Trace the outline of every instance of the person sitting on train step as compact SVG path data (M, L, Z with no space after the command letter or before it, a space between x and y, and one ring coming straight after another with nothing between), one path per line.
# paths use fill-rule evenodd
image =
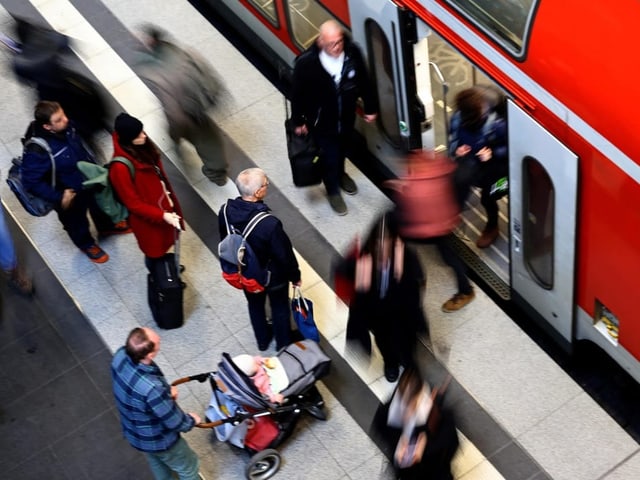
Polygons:
M292 120L296 135L311 134L322 152L323 172L323 179L331 208L339 215L346 215L347 207L340 193L340 188L350 195L357 193L357 186L351 177L345 173L345 157L353 143L352 139L356 115L356 103L359 97L364 101L364 121L373 123L377 117L378 104L360 50L345 34L343 29L334 19L321 24L319 34L315 43L306 51L297 58L294 66L292 96Z
M508 168L506 121L491 109L491 102L484 88L476 86L458 92L455 101L457 110L451 118L449 144L449 155L457 161L458 167L455 175L456 193L461 206L464 207L472 185L481 188L481 203L486 210L487 222L481 235L476 242L477 248L488 248L499 236L497 199L503 194L494 192L492 188L500 178L506 177Z
M38 137L44 139L48 144L56 162L54 171L50 154L37 145L29 145L23 155L22 178L24 186L30 193L53 203L59 219L73 243L94 263L105 263L110 257L99 247L91 234L87 211L89 212L100 235L121 234L132 232L126 220L114 225L109 216L100 209L92 192L83 188L84 177L77 167L79 161L95 161L93 155L86 147L76 130L74 123L67 118L60 104L52 101L41 101L36 104L34 114L35 120L29 125L25 138ZM55 188L51 183L51 175L55 172Z

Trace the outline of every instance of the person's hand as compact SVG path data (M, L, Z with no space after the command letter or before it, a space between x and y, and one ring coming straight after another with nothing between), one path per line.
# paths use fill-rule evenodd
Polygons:
M303 125L296 127L295 126L294 132L297 136L306 135L308 134L308 129L305 123Z
M181 230L180 220L181 218L180 216L173 212L164 212L163 216L163 220L170 225L171 225L176 228L176 229Z
M76 192L72 189L64 189L63 194L61 202L61 206L63 210L67 210L71 205L76 195Z
M178 391L177 387L172 385L170 393L171 397L174 401L177 400L178 395Z
M377 117L377 113L373 113L375 114L365 114L363 118L367 123L371 123L375 121Z
M480 160L481 162L485 162L491 159L492 157L492 152L491 148L485 146L481 149L480 149L476 155Z
M292 282L293 286L297 287L301 287L302 283L302 282L301 278L298 282Z
M471 151L471 147L468 145L461 145L456 149L455 154L458 157L462 157L466 155Z
M190 412L188 413L194 420L196 425L202 423L200 416L195 413Z

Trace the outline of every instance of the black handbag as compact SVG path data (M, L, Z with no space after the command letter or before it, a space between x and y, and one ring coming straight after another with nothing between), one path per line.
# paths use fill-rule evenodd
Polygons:
M296 135L291 120L287 119L285 122L285 128L287 140L287 150L292 172L294 186L301 187L316 185L322 182L322 169L320 151L315 143L311 134L303 135Z

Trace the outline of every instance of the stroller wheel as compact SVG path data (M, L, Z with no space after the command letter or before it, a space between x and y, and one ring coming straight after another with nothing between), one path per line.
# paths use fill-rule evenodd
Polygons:
M271 478L279 470L281 462L281 457L278 451L274 449L265 449L252 456L245 470L246 478L250 480L265 480Z

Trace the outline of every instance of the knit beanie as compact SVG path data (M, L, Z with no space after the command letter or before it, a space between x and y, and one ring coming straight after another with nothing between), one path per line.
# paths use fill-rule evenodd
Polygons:
M141 121L136 118L131 116L126 113L121 113L116 117L114 127L119 139L120 143L124 145L130 145L135 138L137 138L143 129L143 125Z

